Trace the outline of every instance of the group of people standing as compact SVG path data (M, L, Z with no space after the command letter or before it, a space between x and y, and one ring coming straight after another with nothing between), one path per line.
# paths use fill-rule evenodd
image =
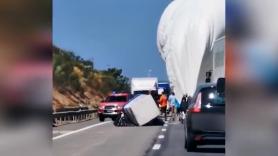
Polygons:
M167 98L167 94L164 92L163 92L159 99L159 106L161 110L161 113L164 114L165 122L167 119L167 115L170 111L172 115L172 120L176 120L176 119L180 114L183 115L184 115L188 107L190 98L187 94L182 97L181 102L178 101L176 97L174 92L172 92Z

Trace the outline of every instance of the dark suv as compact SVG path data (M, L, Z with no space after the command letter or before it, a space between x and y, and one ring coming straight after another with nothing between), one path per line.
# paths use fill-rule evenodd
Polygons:
M187 151L194 151L198 145L205 144L225 144L225 108L224 93L219 93L216 85L211 83L206 83L208 84L199 85L196 90L194 94L190 105L188 109L187 108L185 127L185 148L187 148Z

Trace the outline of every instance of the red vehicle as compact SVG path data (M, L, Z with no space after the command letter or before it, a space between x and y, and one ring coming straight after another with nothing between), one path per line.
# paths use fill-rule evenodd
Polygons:
M98 114L99 118L100 121L104 121L106 117L112 118L112 120L115 120L121 113L125 104L127 104L129 99L129 94L127 93L119 93L115 94L110 94L104 101L99 104Z

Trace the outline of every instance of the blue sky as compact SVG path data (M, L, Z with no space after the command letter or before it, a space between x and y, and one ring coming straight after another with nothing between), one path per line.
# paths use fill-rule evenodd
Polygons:
M109 67L117 67L123 69L124 74L129 77L136 77L147 76L149 68L152 70L151 75L156 76L161 80L167 80L166 71L164 63L160 57L156 44L157 27L161 15L166 7L170 2L170 0L53 0L53 43L57 46L64 49L73 51L78 55L86 59L93 59L96 69L105 69Z

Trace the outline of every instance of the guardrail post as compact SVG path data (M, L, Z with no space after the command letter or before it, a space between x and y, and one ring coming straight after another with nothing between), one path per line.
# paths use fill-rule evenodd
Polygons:
M59 123L61 126L62 122L62 117L60 117Z
M97 110L79 110L77 111L59 112L57 112L53 113L53 125L57 126L69 123L76 123L82 121L84 121L96 118L97 116Z

